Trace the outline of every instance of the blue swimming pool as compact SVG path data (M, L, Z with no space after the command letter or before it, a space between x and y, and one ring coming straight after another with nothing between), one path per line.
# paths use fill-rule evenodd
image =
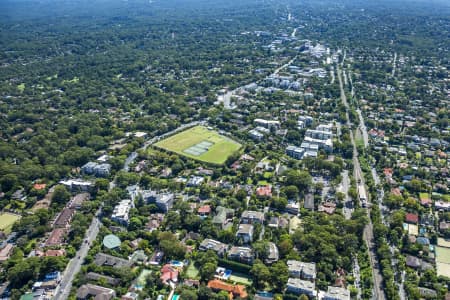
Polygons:
M179 295L178 294L174 294L172 297L172 300L178 300L179 299Z

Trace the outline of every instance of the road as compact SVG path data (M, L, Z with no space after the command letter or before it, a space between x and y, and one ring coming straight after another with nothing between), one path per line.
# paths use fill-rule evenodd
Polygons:
M335 68L331 67L330 74L331 78L331 82L329 83L334 84L335 80L335 74L334 69Z
M362 115L361 110L358 108L356 111L359 117L359 127L362 133L364 145L365 149L366 148L368 147L368 134L367 129L365 125L364 119Z
M285 64L277 68L272 74L272 75L276 75L283 69L289 66L294 62L297 57L297 55Z
M101 223L97 217L95 216L86 234L85 238L88 242L83 242L80 248L77 252L74 258L71 259L64 272L62 275L62 279L60 283L55 290L54 300L63 300L67 299L70 293L72 287L72 283L75 276L79 271L90 248L91 243L95 240L100 228ZM98 213L101 211L99 209Z
M346 220L350 219L352 215L353 210L353 200L348 196L348 192L350 184L350 180L348 174L348 170L344 170L341 174L342 178L342 181L339 187L339 191L345 194L344 200L343 213Z
M295 28L291 34L291 36L293 39L296 35L296 31L297 33L298 28Z
M391 76L393 77L395 76L396 66L397 54L395 51L393 61L393 66Z
M369 259L372 271L372 275L374 284L373 293L373 299L381 300L385 300L385 295L383 289L382 281L383 281L380 271L378 267L379 265L377 256L375 246L373 242L373 226L370 217L369 213L369 209L366 209L369 217L369 222L364 229L363 237L369 250ZM360 182L364 187L364 177L360 166L356 144L354 138L353 133L350 129L350 134L351 142L353 146L353 154L354 176L357 182ZM337 72L340 89L341 99L346 109L347 126L350 122L348 111L349 111L349 107L343 86L341 71L338 64L337 68Z

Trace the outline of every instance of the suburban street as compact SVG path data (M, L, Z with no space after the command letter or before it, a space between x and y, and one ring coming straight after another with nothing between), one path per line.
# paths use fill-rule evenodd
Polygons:
M379 299L384 300L385 298L382 283L382 277L380 271L378 267L379 264L377 259L375 246L373 242L373 226L369 214L369 210L367 207L367 213L369 217L369 222L365 227L363 236L367 246L369 250L369 258L372 271L372 275L374 284L373 295L373 299ZM358 157L357 147L353 136L353 132L350 130L350 136L353 147L353 154L354 176L357 181L364 186L364 177L362 173ZM347 124L350 124L349 113L348 115L349 107L343 86L341 71L338 65L337 72L340 89L341 99L346 109Z
M63 300L67 299L70 293L72 287L72 283L75 276L79 271L90 248L90 244L96 239L101 223L97 217L95 216L87 232L84 240L88 242L83 242L80 248L77 252L74 258L71 259L62 275L62 278L60 283L55 290L54 300Z
M348 196L348 192L350 184L350 180L348 174L348 170L344 170L341 174L342 178L342 181L339 187L339 191L345 194L343 210L344 216L346 219L350 219L354 209L352 208L354 207L353 200Z

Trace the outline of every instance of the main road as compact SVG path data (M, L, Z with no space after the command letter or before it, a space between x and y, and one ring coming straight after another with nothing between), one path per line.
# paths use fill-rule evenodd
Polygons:
M383 289L382 280L383 282L382 276L378 267L379 265L375 247L374 243L373 232L373 226L370 217L369 211L367 208L367 213L369 217L369 222L364 229L363 237L365 241L368 248L369 258L370 263L372 271L372 275L374 283L373 294L373 299L381 300L385 300L385 295ZM353 146L353 154L354 176L357 181L364 187L364 177L359 162L357 149L352 130L350 129L350 136L351 142ZM340 90L341 99L346 109L346 114L347 124L350 128L349 107L343 85L341 71L339 65L337 65L337 72Z
M55 293L53 299L56 300L63 300L67 299L70 293L72 287L72 283L75 276L80 270L84 260L90 248L91 243L96 239L101 223L97 216L101 212L101 208L94 217L92 222L86 234L85 239L79 249L76 253L75 257L70 260L68 265L63 273L61 281L55 290Z

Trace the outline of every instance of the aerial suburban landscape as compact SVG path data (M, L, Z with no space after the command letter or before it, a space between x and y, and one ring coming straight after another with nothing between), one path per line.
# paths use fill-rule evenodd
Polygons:
M207 0L1 0L0 13L0 299L41 300L91 299L102 300L225 300L234 299L277 300L450 299L450 2L445 0Z

